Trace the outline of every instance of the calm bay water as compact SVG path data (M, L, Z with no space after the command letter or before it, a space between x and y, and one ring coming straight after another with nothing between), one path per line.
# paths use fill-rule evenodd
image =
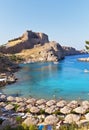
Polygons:
M18 72L17 71L16 75L18 78L19 79L15 84L9 85L5 87L0 88L0 91L9 95L21 94L19 95L27 97L31 96L37 98L53 99L54 98L59 99L61 98L69 100L78 99L89 99L89 73L85 73L84 70L84 69L88 69L89 71L89 62L81 62L77 61L77 58L82 57L88 57L89 55L87 54L88 55L83 55L69 56L64 59L57 64L51 63L43 63L25 64L21 64L22 69Z

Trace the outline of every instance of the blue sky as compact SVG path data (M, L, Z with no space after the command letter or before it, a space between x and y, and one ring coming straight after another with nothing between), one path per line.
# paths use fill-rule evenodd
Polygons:
M49 35L49 39L52 40L59 42L61 45L72 46L79 49L80 48L84 48L84 46L85 40L89 40L89 0L0 0L0 44L6 43L9 40L13 38L17 37L21 35L27 30L32 30L38 32L43 32Z

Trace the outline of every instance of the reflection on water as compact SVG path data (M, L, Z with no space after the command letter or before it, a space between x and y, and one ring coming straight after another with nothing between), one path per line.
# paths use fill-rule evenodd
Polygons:
M0 91L1 91L7 94L17 95L29 97L30 96L38 98L44 98L48 99L53 98L59 99L59 98L74 99L80 99L78 98L85 99L89 99L89 75L88 73L86 74L83 72L85 68L89 69L89 63L82 62L78 62L76 58L83 57L82 55L79 56L73 56L67 57L63 60L61 61L57 64L51 63L53 62L47 63L43 63L25 64L21 64L22 69L18 72L17 71L16 75L19 79L15 84L9 85L0 89Z

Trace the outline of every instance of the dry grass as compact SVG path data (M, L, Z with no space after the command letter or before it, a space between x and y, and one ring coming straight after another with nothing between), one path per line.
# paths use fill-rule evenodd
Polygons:
M40 51L42 51L43 47L41 47L43 46L31 49L22 50L21 52L16 54L18 56L20 56L24 58L32 58L36 57L34 58L38 57L36 58L40 57Z
M17 39L19 40L16 40L8 42L8 46L12 47L20 43L21 42L23 41L21 39Z

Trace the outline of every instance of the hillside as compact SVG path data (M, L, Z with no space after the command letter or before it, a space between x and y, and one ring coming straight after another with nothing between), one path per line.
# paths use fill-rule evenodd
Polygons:
M38 33L30 31L26 31L23 35L19 37L8 41L8 43L3 46L0 47L0 52L1 52L5 54L16 54L16 56L20 56L25 61L30 61L28 62L32 61L34 62L41 61L57 61L64 58L64 53L62 48L61 45L60 45L56 42L50 42L48 38L48 35L47 35L43 33Z
M18 65L14 63L6 56L0 53L0 73L9 72L14 72L20 67Z
M45 43L45 45L36 47L31 49L25 49L21 51L22 52L15 54L18 55L16 56L23 57L23 59L29 62L33 62L44 61L57 61L63 58L64 58L64 56L62 48L58 43L54 42L49 42L51 43Z
M16 59L14 56L18 56L19 57L25 62L31 62L48 61L58 61L62 59L67 55L74 55L78 54L87 53L85 52L76 50L75 48L62 46L58 43L54 41L49 41L48 35L44 33L34 32L30 31L26 31L23 35L17 38L15 38L11 40L10 39L7 43L0 47L0 52L6 54L8 54Z

